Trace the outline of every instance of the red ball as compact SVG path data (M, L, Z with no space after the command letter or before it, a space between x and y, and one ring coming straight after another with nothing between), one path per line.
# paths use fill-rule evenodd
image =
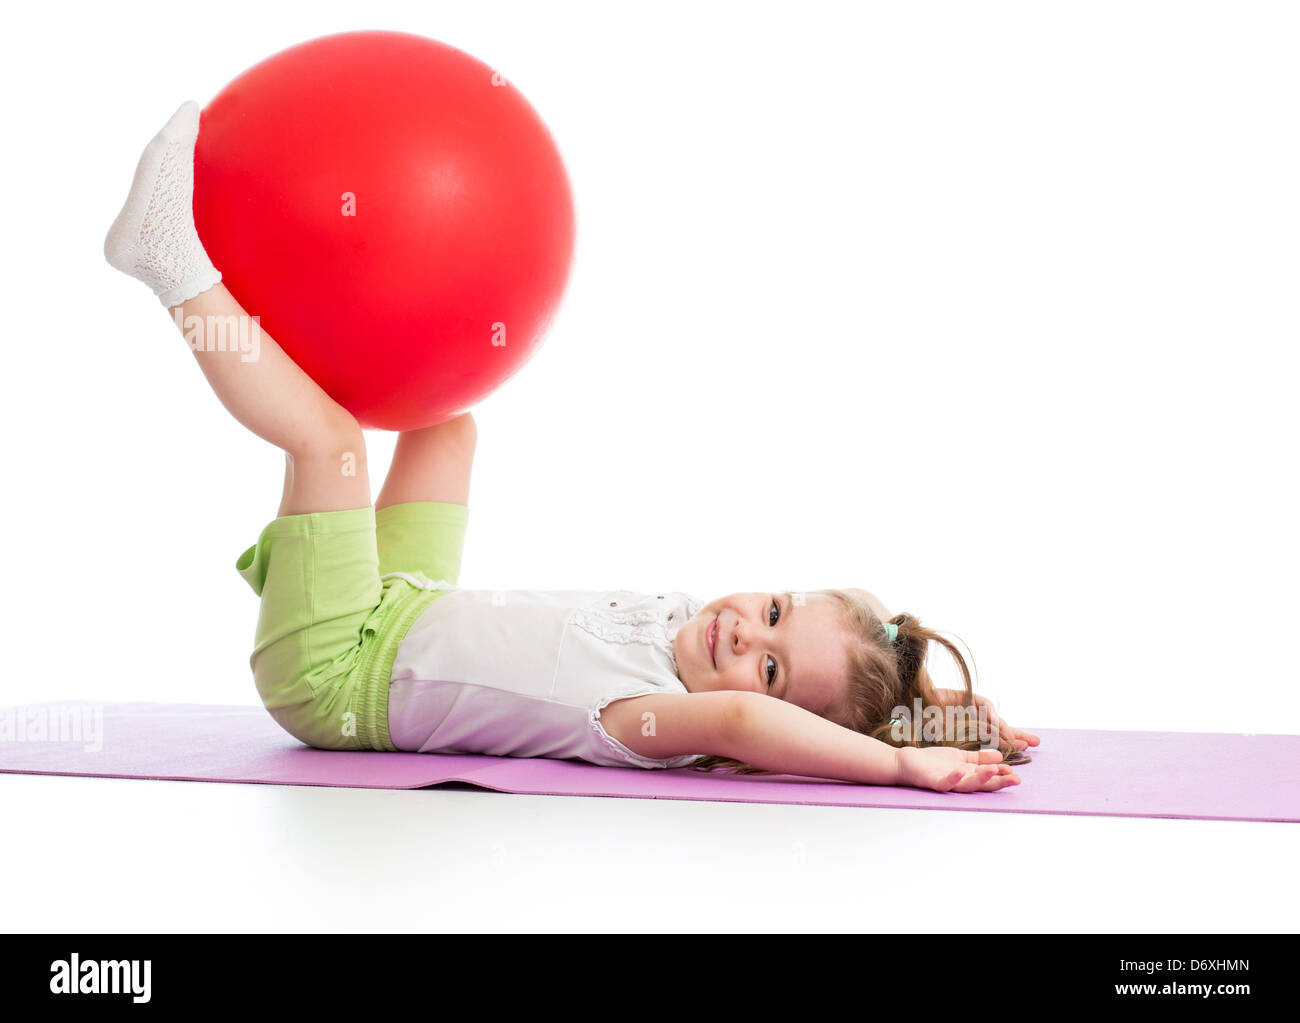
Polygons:
M194 215L199 236L230 292L304 371L366 428L412 430L444 421L470 408L520 368L539 346L561 300L571 264L575 232L573 197L562 159L545 124L520 92L484 63L444 43L405 33L365 30L324 37L283 50L235 78L202 111L195 155Z

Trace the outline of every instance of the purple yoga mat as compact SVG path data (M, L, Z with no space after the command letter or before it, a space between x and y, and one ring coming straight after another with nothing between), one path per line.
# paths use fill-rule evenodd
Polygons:
M729 776L689 771L599 767L585 762L472 755L321 751L306 747L283 731L261 707L178 704L69 702L0 709L0 772L129 778L404 789L457 781L510 793L789 803L820 805L1295 822L1300 819L1300 736L1036 729L1041 745L1029 751L1033 762L1017 767L1022 784L998 792L954 794L908 788L868 786L789 775Z

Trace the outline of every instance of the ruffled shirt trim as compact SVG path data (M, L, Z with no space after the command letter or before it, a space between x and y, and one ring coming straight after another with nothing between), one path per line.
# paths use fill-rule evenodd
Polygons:
M575 610L570 620L572 624L607 642L636 643L657 647L665 653L671 665L675 681L681 684L672 643L678 631L703 608L703 601L687 596L682 614L676 615L673 621L666 621L666 611L658 608L619 610L608 608ZM663 690L653 687L637 692L607 695L588 711L589 723L605 746L619 758L639 767L670 769L690 765L706 754L684 755L668 758L649 758L636 753L608 734L600 720L600 713L610 702Z

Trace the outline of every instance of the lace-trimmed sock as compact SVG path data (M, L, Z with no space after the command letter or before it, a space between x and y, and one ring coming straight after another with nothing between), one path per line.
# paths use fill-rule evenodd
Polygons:
M193 158L199 123L199 106L191 100L181 106L146 147L137 165L130 193L106 237L104 251L109 265L147 284L165 307L172 307L213 287L222 277L213 266L199 238L193 219Z

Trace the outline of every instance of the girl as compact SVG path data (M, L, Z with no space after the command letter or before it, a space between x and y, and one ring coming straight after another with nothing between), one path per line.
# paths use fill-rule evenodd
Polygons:
M389 473L372 507L363 434L354 417L321 390L240 307L207 257L192 220L193 162L200 108L187 101L143 151L126 203L104 242L109 264L147 283L178 324L219 400L241 424L286 452L285 483L278 513L235 566L262 601L250 663L260 696L273 718L300 742L330 750L393 750L575 758L602 765L764 771L956 792L992 791L1020 782L1006 761L1039 739L998 721L988 701L973 694L967 664L953 645L906 614L892 615L875 596L860 590L732 594L706 605L685 593L474 591L457 589L477 426L468 412L436 426L400 433ZM909 721L916 701L924 708L983 712L999 749L981 749L980 736L949 715L938 734ZM966 690L936 690L924 666L929 643L939 643L957 660Z

